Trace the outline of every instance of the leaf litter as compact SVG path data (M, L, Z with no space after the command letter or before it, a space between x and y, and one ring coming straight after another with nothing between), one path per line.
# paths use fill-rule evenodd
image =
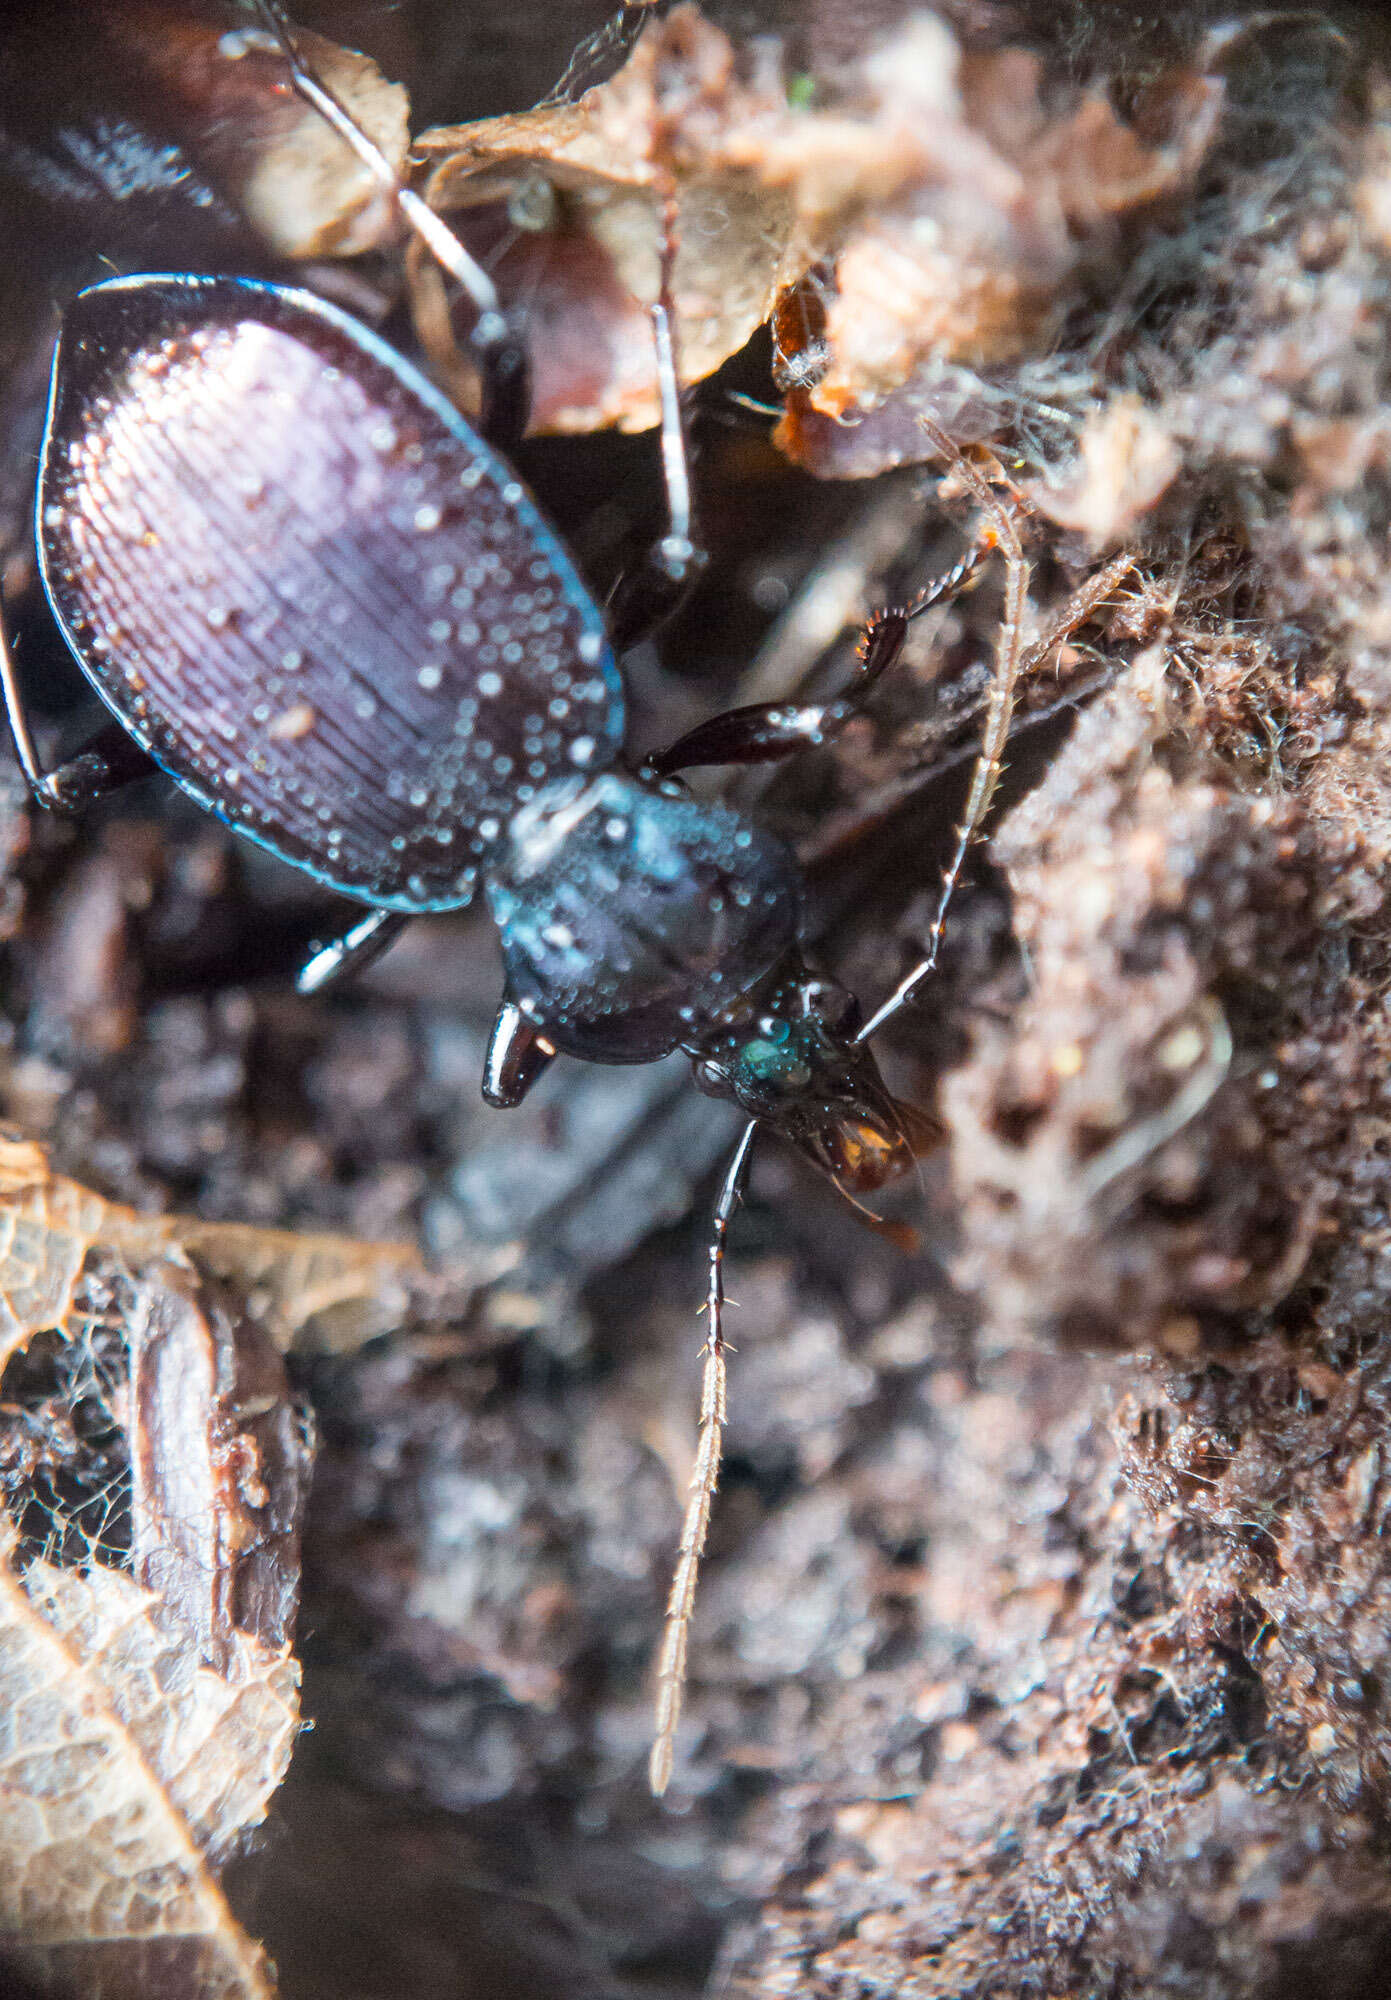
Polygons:
M299 1575L299 1532L312 1455L312 1425L285 1381L283 1349L327 1326L336 1343L366 1338L397 1315L418 1259L410 1249L140 1213L51 1172L42 1146L10 1135L0 1139L0 1301L6 1393L17 1393L23 1364L43 1339L105 1357L88 1375L122 1441L115 1465L101 1463L105 1532L75 1536L84 1481L80 1443L64 1425L63 1396L29 1401L25 1458L0 1477L8 1512L0 1534L0 1951L43 1989L82 1994L269 1996L274 1989L263 1953L232 1917L217 1881L220 1865L264 1819L299 1734L299 1671L292 1644Z

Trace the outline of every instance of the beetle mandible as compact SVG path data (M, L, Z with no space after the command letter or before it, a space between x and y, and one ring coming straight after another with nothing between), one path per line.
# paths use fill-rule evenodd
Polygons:
M279 5L259 0L267 34L288 60L290 82L346 140L478 309L472 338L485 390L478 431L405 359L340 309L308 291L268 282L162 274L111 279L82 293L67 312L55 354L36 505L40 566L48 600L76 660L114 719L56 771L42 771L2 635L0 679L21 765L40 804L69 810L158 765L201 805L319 881L367 906L368 914L303 969L300 989L312 992L381 951L410 916L487 899L501 937L506 982L486 1061L484 1095L515 1106L558 1053L620 1064L686 1051L702 1088L737 1101L748 1118L718 1195L710 1251L700 1437L658 1671L659 1709L650 1780L659 1792L669 1779L695 1581L718 1472L725 1394L723 1249L757 1127L782 1131L854 1200L909 1166L920 1121L884 1087L867 1038L908 1001L935 961L949 898L996 787L1018 674L1028 574L1011 511L936 425L925 425L990 524L971 556L908 604L870 619L851 686L824 704L750 706L711 719L636 770L623 762L624 697L615 652L673 608L698 572L672 332L670 231L653 315L668 525L610 627L499 448L520 436L527 418L526 350L485 273L308 69ZM994 548L1005 558L1005 603L994 679L970 792L922 961L866 1023L852 994L807 963L796 863L779 840L730 807L695 801L674 776L692 765L769 762L832 739L900 655L908 625Z

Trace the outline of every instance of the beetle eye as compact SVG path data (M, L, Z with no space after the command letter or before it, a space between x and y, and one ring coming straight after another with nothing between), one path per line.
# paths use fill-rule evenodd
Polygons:
M700 1059L693 1064L693 1076L696 1085L704 1094L720 1098L730 1098L733 1094L726 1071L717 1063L708 1059Z

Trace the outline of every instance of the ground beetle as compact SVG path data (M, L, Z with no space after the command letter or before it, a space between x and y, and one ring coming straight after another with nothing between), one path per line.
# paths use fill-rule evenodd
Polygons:
M717 1474L726 1382L721 1316L724 1241L757 1124L785 1132L854 1198L908 1166L923 1122L886 1092L865 1038L904 1003L934 961L947 899L994 790L1018 671L1027 574L1010 511L941 433L927 428L978 500L1007 566L1005 617L983 746L925 960L866 1025L852 996L803 959L798 870L781 842L732 809L693 800L672 774L695 764L771 761L834 736L900 651L909 620L960 579L968 565L867 627L853 686L825 705L748 707L711 720L635 772L622 763L624 699L613 648L674 604L697 571L668 306L670 263L654 316L670 524L610 633L565 551L496 447L525 427L526 354L487 277L304 66L279 7L261 3L289 80L349 142L475 303L487 443L413 366L339 309L309 292L263 282L170 275L119 277L85 291L68 311L56 353L37 504L39 557L49 601L79 665L114 717L77 758L41 773L6 648L0 647L5 699L25 775L44 806L73 807L158 764L209 811L371 912L304 969L307 991L379 951L409 916L487 898L501 935L506 987L486 1062L485 1095L514 1106L558 1051L604 1062L640 1062L685 1049L703 1088L736 1100L750 1116L718 1199L711 1253L701 1437L663 1648L653 1786L668 1781L695 1576Z

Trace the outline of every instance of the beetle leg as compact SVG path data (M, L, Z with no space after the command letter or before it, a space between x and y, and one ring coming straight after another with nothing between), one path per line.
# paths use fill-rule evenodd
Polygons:
M20 765L36 802L48 810L77 811L124 785L157 769L153 759L115 721L103 725L82 749L48 774L42 770L27 718L8 638L0 615L0 689Z
M33 763L33 747L22 716L10 710L9 718L22 765L36 802L47 810L78 813L129 783L154 773L159 767L115 721L103 726L82 749L45 775Z
M304 995L317 994L349 974L363 970L390 946L410 919L409 913L376 908L335 941L315 950L297 977L295 990Z
M666 749L649 757L643 766L646 776L664 776L701 765L774 762L829 741L862 709L877 682L900 658L909 623L933 605L968 584L996 545L995 537L981 538L956 565L928 585L907 605L878 611L868 620L859 644L856 676L842 694L823 704L765 703L731 709L700 724Z
M856 1041L865 1041L905 1005L936 965L949 905L971 846L981 832L1001 773L1017 684L1024 663L1023 624L1030 576L1012 512L945 432L927 417L918 419L939 453L953 465L994 524L995 535L1005 562L1004 610L997 647L996 668L968 797L953 852L944 876L924 956L858 1032Z
M498 1108L515 1108L555 1057L556 1049L511 1000L504 1000L498 1011L486 1056L482 1092L488 1102Z
M530 409L530 366L525 344L502 308L494 281L448 226L415 191L403 184L390 162L337 97L315 76L300 52L288 17L279 0L259 0L261 15L286 56L295 90L322 116L395 202L401 217L470 298L478 314L470 336L482 380L482 411L479 427L488 441L504 450L522 438Z
M608 602L608 621L615 650L624 651L659 628L680 606L707 562L707 553L694 542L689 456L676 355L673 286L676 234L676 205L674 191L668 190L665 206L659 298L651 307L661 412L660 440L667 513L667 529L634 571L620 578Z
M860 1029L856 1041L864 1041L906 1005L936 966L949 905L969 850L981 832L998 782L1013 709L1014 691L1021 676L1033 670L1088 617L1136 565L1129 551L1115 558L1075 593L1065 610L1039 642L1024 650L1020 631L1029 577L1017 542L1001 541L1007 567L1006 607L982 743L977 754L969 794L953 853L944 876L924 955ZM933 428L934 440L946 451L950 440ZM968 477L977 475L962 462Z

